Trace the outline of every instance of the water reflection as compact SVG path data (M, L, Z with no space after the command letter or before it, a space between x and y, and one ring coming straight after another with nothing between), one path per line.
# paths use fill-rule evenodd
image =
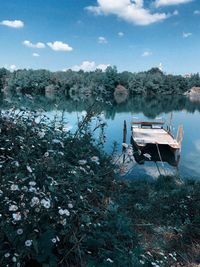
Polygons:
M128 130L127 140L130 140L131 129L131 124L133 116L137 117L144 120L151 118L155 119L157 116L161 116L168 120L172 111L173 113L173 123L174 133L176 133L179 125L183 123L184 133L184 137L182 145L182 149L180 165L180 173L185 177L191 177L200 178L200 164L199 160L200 152L200 103L194 102L190 102L189 98L181 96L160 96L148 98L142 96L138 96L131 99L130 98L126 99L124 103L117 104L115 100L98 101L94 104L98 109L103 111L105 116L108 127L106 129L107 142L105 144L104 148L109 154L112 150L114 140L119 144L119 150L121 151L122 136L123 130L123 124L124 120L127 120ZM95 100L91 97L81 101L73 101L69 99L56 97L54 98L48 98L37 96L7 95L6 98L2 96L0 100L1 109L6 109L14 107L19 108L23 107L35 110L42 110L48 113L48 115L53 117L56 111L62 113L63 109L65 112L65 121L74 127L77 123L77 116L81 116L81 112L93 104ZM131 173L132 177L157 176L158 172L154 163L148 162L143 166L136 165ZM165 170L172 171L167 164L165 166Z
M48 98L43 96L17 95L8 95L6 96L1 96L0 100L0 104L1 108L7 108L15 106L19 108L23 106L28 108L35 109L43 109L46 111L54 110L55 108L59 110L65 110L69 113L76 111L76 112L80 112L87 109L94 104L104 111L107 119L115 119L116 114L129 112L138 114L139 113L143 113L146 117L151 118L155 118L159 115L163 113L167 113L177 111L182 111L184 110L188 112L193 113L196 111L200 111L200 102L191 102L188 97L183 96L179 95L175 96L171 96L166 95L149 97L143 96L138 96L128 99L126 95L126 100L121 103L117 103L114 98L111 102L110 100L104 101L89 97L89 98L77 101L74 101L68 98L55 96L54 98Z

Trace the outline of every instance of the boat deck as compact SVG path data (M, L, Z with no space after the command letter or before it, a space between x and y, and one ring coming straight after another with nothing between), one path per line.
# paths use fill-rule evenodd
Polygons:
M171 148L178 149L180 148L180 144L177 141L177 140L172 137L165 129L161 128L147 128L133 127L132 129L132 133L134 141L140 146L144 146L148 144L169 145Z

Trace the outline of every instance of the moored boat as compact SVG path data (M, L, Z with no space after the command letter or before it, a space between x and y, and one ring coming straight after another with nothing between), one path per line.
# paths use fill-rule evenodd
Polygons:
M168 162L170 165L177 166L179 162L181 150L181 146L183 138L183 127L179 126L176 139L170 131L170 127L165 127L165 122L149 121L134 121L132 126L131 131L132 129L131 142L135 151L135 158L138 163L142 163L145 161L153 161L158 162L156 161Z

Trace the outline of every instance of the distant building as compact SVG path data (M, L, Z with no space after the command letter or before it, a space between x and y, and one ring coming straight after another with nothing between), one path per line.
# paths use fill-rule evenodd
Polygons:
M200 87L193 87L184 94L187 96L188 96L191 102L200 103Z
M182 76L185 78L190 78L191 76L191 74L189 73L187 73Z

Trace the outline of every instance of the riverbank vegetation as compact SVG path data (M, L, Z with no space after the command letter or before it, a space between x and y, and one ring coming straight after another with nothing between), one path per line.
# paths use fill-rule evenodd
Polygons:
M1 178L0 193L0 266L47 266L51 267L60 266L120 266L151 266L197 266L200 262L199 254L200 228L200 183L196 181L183 181L177 177L161 177L155 181L133 181L125 181L116 178L117 167L112 162L112 158L104 153L101 149L101 142L93 138L94 132L104 126L100 115L91 109L79 121L77 131L72 135L64 121L55 119L52 123L40 113L15 109L0 113L0 174ZM95 127L89 123L96 120Z
M4 68L0 69L0 87L1 91L8 91L19 92L38 95L39 94L45 95L58 94L68 96L72 98L78 96L95 96L102 97L105 99L112 99L116 88L119 84L123 86L128 94L132 96L139 94L150 96L159 94L163 94L167 95L172 94L182 94L184 93L194 86L200 86L200 79L199 74L192 74L194 75L184 77L180 75L165 74L157 68L153 68L148 71L136 73L133 73L126 71L119 73L116 67L109 66L105 72L98 70L92 72L76 71L69 70L61 72L52 72L45 70L17 70L12 73L5 69Z

